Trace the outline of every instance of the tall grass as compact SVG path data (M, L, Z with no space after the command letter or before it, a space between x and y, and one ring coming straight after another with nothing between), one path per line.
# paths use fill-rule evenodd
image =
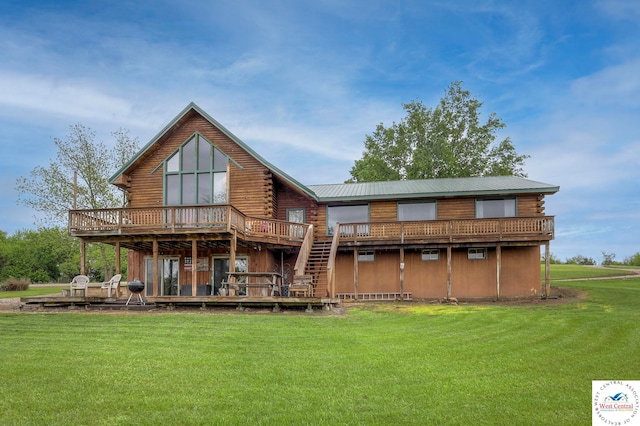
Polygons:
M571 425L591 423L591 379L637 379L640 348L640 279L566 283L589 292L588 299L573 303L548 302L518 306L496 304L454 306L411 303L386 303L357 305L343 315L307 315L288 311L278 314L179 313L125 314L68 313L56 314L0 314L0 355L0 424L431 424L502 424Z

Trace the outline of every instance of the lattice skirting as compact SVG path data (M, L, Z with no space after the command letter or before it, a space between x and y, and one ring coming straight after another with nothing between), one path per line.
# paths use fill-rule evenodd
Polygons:
M341 300L348 301L348 300L355 301L355 300L366 301L370 300L373 301L377 300L381 301L388 300L411 300L412 296L412 292L404 292L402 298L400 292L385 292L381 293L358 293L357 299L355 293L337 293L336 297Z

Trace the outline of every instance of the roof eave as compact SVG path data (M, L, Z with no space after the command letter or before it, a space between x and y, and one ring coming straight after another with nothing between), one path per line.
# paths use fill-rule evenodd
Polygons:
M464 191L456 192L409 193L401 194L367 195L342 197L318 197L318 202L324 203L333 202L366 201L395 199L434 198L460 197L462 196L502 196L524 194L544 194L546 195L553 194L559 191L559 187L536 188L501 190Z

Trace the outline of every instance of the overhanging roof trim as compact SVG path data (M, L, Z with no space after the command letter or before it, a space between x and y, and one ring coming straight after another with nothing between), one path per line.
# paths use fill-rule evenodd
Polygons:
M501 196L528 193L556 193L560 187L514 176L496 177L454 178L397 181L344 184L309 185L310 189L316 194L319 202L358 201L381 199L398 199L457 196Z
M269 162L222 125L193 102L191 102L170 122L155 136L127 163L110 178L109 182L113 184L120 175L121 175L174 126L187 114L193 109L228 137L240 146L252 156L260 163L271 171L280 178L290 183L306 194L316 199L316 195L306 186L302 184Z

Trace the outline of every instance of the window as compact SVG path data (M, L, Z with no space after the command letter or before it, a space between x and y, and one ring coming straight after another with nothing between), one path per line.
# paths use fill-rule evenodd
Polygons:
M424 261L428 261L439 260L439 250L437 249L424 249L423 251L422 249L421 259Z
M517 203L515 198L510 199L482 199L476 200L476 218L488 218L511 217L516 217L516 207Z
M359 251L358 254L358 261L361 262L373 262L375 258L374 255L374 251Z
M227 202L227 178L226 169L229 158L202 136L196 133L165 161L165 205L186 205L223 204Z
M412 221L431 220L435 220L437 216L436 211L436 202L402 202L397 204L397 216L399 221Z
M472 248L468 249L468 259L473 260L479 260L486 259L486 249L484 248Z
M302 225L305 222L305 208L291 208L286 210L286 221L296 223L302 224L300 225L289 225L289 236L302 239L304 237L306 226Z
M369 221L369 209L368 205L350 205L346 206L327 206L327 235L334 235L336 224L338 223L342 224L359 223L366 222L363 224L341 227L341 235L347 236L368 235L369 231L368 223Z

